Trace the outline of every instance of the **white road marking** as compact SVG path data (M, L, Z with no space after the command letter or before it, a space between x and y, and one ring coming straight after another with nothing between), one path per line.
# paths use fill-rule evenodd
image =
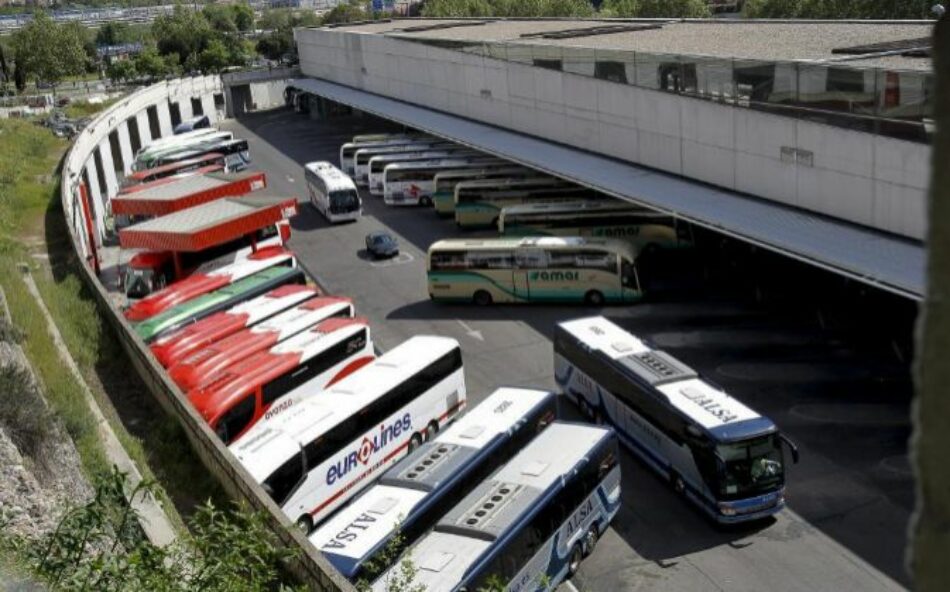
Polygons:
M374 267L386 267L405 264L415 261L411 253L403 252L398 255L390 259L378 261L370 261L370 265Z
M475 330L462 320L456 320L462 327L469 336L480 341L485 341L481 331Z

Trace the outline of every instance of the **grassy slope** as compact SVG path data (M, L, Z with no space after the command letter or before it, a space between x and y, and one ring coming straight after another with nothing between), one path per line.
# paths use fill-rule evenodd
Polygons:
M182 524L175 507L189 514L194 505L210 497L220 504L225 497L192 453L177 422L163 413L128 367L124 353L100 317L92 298L87 292L74 266L79 265L69 241L59 201L58 176L53 173L67 145L44 128L23 120L0 120L0 223L0 284L5 290L15 323L28 335L22 346L45 384L45 393L56 414L63 420L80 453L86 475L93 476L109 469L98 440L94 422L80 391L61 362L46 329L45 319L25 288L17 265L29 265L44 299L66 343L116 433L146 478L156 478L175 503L165 504L176 524Z

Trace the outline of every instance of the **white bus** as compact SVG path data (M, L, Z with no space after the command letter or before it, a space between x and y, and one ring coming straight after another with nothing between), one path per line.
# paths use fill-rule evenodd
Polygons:
M136 158L149 150L156 150L165 148L174 145L185 144L196 139L215 134L220 132L215 128L204 128L201 129L157 139L147 145L140 148L135 155Z
M616 437L612 429L588 425L556 422L539 435L506 465L489 478L477 484L469 494L446 514L429 533L407 553L416 569L413 585L430 592L505 590L513 592L555 589L562 580L576 572L583 558L590 554L620 507L620 470ZM394 576L399 577L401 565L397 564L372 584L374 592L385 592Z
M449 146L451 147L435 147L412 152L375 155L370 159L366 168L367 174L367 184L371 195L382 197L384 189L383 178L384 172L387 166L396 163L418 162L444 158L477 158L483 154L465 147Z
M562 201L575 201L583 199L598 199L598 193L593 190L555 179L541 177L540 178L506 179L493 179L477 181L466 181L456 185L455 196L455 219L458 226L464 228L497 227L501 212L504 207L528 203L540 203Z
M450 216L454 214L455 203L454 198L457 184L464 181L473 181L478 180L538 177L538 172L516 165L507 165L500 167L490 167L474 169L441 171L437 173L434 179L434 192L432 200L437 214L441 216Z
M355 174L354 161L354 156L356 151L363 148L369 148L400 145L406 142L414 142L428 139L423 135L395 134L391 135L383 134L376 135L354 136L353 141L342 144L340 150L340 168L347 174L352 176Z
M331 223L357 220L362 215L362 204L356 186L350 178L330 163L325 161L309 162L304 167L305 177L312 205Z
M414 140L406 142L381 146L361 146L354 152L353 161L353 180L362 187L368 184L368 165L371 158L378 155L443 149L456 146L454 143L438 140L425 140Z
M448 429L388 470L379 481L311 534L310 540L341 573L353 581L371 581L389 566L383 563L393 557L398 550L390 548L398 530L402 545L410 544L433 526L446 510L460 501L473 484L481 481L514 456L557 417L557 396L547 391L503 387L497 390Z
M463 170L478 169L505 165L504 161L490 156L479 155L475 157L449 158L420 161L397 162L386 166L382 176L384 202L388 205L432 205L435 186L435 178L438 173L450 170Z
M530 203L504 207L498 219L499 234L507 236L586 236L624 239L630 242L642 253L661 248L680 248L692 245L690 225L668 214L653 211L619 200L580 200L564 202Z
M307 532L365 487L372 484L386 468L433 436L440 428L455 418L467 401L460 346L453 338L416 335L316 396L289 399L292 404L275 406L229 448L300 530Z
M641 459L671 484L672 488L698 505L718 523L732 523L758 519L775 513L784 506L785 468L782 444L788 445L795 463L798 458L797 448L778 429L775 424L698 376L695 371L663 351L653 350L642 341L603 317L589 317L561 323L556 327L554 346L555 379L567 396L577 403L584 413L598 422L607 422L616 428L622 441Z
M143 170L152 167L151 163L162 156L192 148L196 149L202 146L230 140L234 137L233 132L214 130L210 133L184 138L180 136L171 136L165 141L159 141L141 149L136 156L133 166L133 170Z

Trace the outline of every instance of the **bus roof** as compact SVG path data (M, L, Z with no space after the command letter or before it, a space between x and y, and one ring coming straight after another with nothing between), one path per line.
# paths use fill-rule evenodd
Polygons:
M451 338L436 336L414 336L342 380L318 397L309 397L271 418L264 418L252 426L240 440L230 446L232 451L256 480L262 481L286 460L299 452L301 444L309 443L340 423L348 420L358 411L387 392L393 385L425 367L433 358L459 348L458 342Z
M340 511L311 535L310 540L339 569L349 578L356 572L356 561L362 561L382 545L398 525L409 518L411 514L430 493L445 486L447 481L469 470L473 459L490 443L518 426L531 411L555 396L552 392L530 389L501 387L431 441L424 444L385 473L375 485ZM335 536L368 512L373 521L363 520L359 530L349 531L345 541Z
M482 155L466 158L461 158L451 155L444 158L438 158L419 161L396 162L387 166L386 170L407 170L417 169L424 170L453 167L480 167L497 162L502 162L498 158Z
M449 158L464 151L453 148L426 150L377 155L370 158L369 163L372 170L377 170L381 166L385 167L397 163L409 161L418 161L433 160L441 158ZM471 154L476 155L473 151Z
M344 313L347 317L352 316L353 308L350 298L334 296L318 296L257 324L251 328L242 330L190 354L169 370L169 375L182 389L187 391L200 386L219 371L235 362L274 345L326 319Z
M583 247L616 251L632 256L634 249L628 242L619 239L583 237L576 236L568 237L543 236L545 237L480 238L473 238L443 239L431 244L428 251L439 250L450 250L455 249L478 250L530 248L553 248L557 249L584 248Z
M411 549L410 553L417 570L415 582L431 592L452 591L467 573L479 560L494 541L511 529L530 512L549 489L561 483L562 478L584 460L591 450L610 435L611 429L589 425L555 422L539 435L516 456L492 476L479 484L441 519L432 532ZM377 590L384 589L382 578L373 587ZM486 508L487 500L498 495L502 501L493 500Z
M642 212L646 214L655 213L634 204L618 200L578 200L574 201L552 202L540 202L514 205L503 208L504 216L538 213L553 214L607 213L622 212ZM656 215L669 216L668 214L657 212Z
M265 384L293 369L339 342L370 326L366 318L359 317L343 319L326 319L309 330L299 334L265 351L259 352L229 367L200 387L188 393L189 399L199 414L209 421L238 401L249 390Z
M305 164L305 169L321 178L327 185L327 191L356 189L355 185L350 177L345 174L332 164L326 161L316 161Z
M220 130L212 127L208 127L183 133L158 139L141 148L135 156L145 153L150 149L157 149L178 144L183 144L201 137L213 134L220 133Z
M470 188L497 187L518 187L527 186L525 187L556 185L568 185L568 182L554 177L546 176L540 175L536 177L521 177L494 179L478 179L459 182L455 189ZM578 189L584 189L579 186Z
M438 172L436 178L437 181L458 177L475 177L479 175L485 175L500 176L508 174L529 173L540 174L525 167L514 165L501 167L489 167L470 169L455 169Z
M642 341L604 317L589 317L559 323L558 328L570 334L589 347L612 359L620 371L632 380L652 388L654 392L668 400L671 406L719 441L737 440L773 432L776 428L772 422L721 390L700 378L696 371L668 353L651 348Z
M268 290L293 280L295 277L303 275L298 269L284 266L275 266L257 272L240 280L167 309L149 318L134 325L134 329L144 340L149 341L166 331L174 329L189 319L196 320L228 307L242 300L255 297Z

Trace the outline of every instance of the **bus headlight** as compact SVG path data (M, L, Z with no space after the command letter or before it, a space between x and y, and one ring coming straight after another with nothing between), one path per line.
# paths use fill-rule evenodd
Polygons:
M718 506L720 513L725 516L735 516L737 511L728 504L724 503L719 503Z

